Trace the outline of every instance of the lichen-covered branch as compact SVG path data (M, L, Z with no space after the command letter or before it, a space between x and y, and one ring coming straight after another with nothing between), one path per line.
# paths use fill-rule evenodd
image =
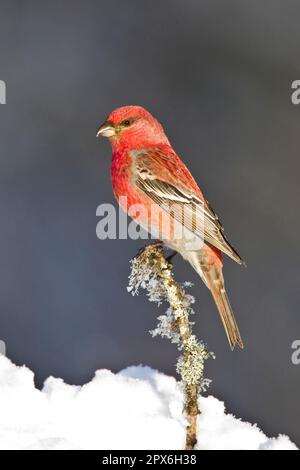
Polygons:
M178 360L176 368L181 377L184 395L184 412L188 422L186 436L186 449L193 449L197 442L197 417L200 413L198 402L199 392L206 387L210 382L203 377L204 361L212 354L207 351L203 343L198 341L192 331L192 324L189 319L189 315L194 312L191 305L194 301L193 297L185 293L184 287L178 284L174 279L172 271L172 265L167 261L161 244L155 243L144 248L132 261L131 271L128 290L134 295L138 293L139 289L145 289L149 300L159 303L167 301L170 306L165 315L160 316L157 328L151 332L153 336L159 335L169 338L172 342L177 343L181 354Z

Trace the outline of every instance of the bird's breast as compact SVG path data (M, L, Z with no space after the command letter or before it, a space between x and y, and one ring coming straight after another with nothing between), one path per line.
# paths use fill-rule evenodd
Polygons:
M126 206L129 207L140 202L140 197L135 188L133 182L132 163L132 159L127 151L115 151L112 156L111 167L111 177L113 189L115 195L117 199L121 206L125 209L124 202L122 204L122 200L126 199Z

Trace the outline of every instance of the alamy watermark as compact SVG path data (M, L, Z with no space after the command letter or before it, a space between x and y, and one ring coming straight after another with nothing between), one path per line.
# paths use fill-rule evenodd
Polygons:
M161 205L152 203L146 204L137 203L133 204L129 204L126 196L119 197L119 205L118 212L113 204L107 203L102 203L97 207L96 214L100 219L96 227L96 235L100 240L111 239L159 239L166 242L171 246L176 246L179 242L184 244L185 251L196 251L202 248L204 241L204 220L205 206L200 202L196 205L189 204L167 203ZM127 215L134 220L128 221Z
M299 365L300 363L300 340L294 340L291 346L291 347L293 350L293 352L291 356L291 360L294 365Z
M6 83L2 80L0 80L0 104L6 104Z
M295 105L299 105L300 103L300 80L294 80L291 85L292 90L294 90L291 95L291 102Z

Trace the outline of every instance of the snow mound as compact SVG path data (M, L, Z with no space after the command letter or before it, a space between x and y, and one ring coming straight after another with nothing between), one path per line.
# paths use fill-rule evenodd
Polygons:
M68 385L62 379L50 377L46 380L42 392L35 388L33 373L26 366L18 367L5 357L0 355L0 449L34 449L38 450L53 449L138 449L151 450L184 449L185 422L182 416L182 393L175 379L147 367L130 367L116 374L106 370L98 370L91 382L82 386ZM244 422L225 412L224 404L215 397L200 397L201 418L199 422L198 449L232 449L293 450L297 447L285 435L269 439L254 425Z

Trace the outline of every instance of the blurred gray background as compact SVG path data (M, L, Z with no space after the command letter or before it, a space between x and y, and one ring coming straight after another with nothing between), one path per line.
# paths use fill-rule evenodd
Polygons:
M300 367L291 363L291 342L300 338L299 315L299 168L300 106L291 105L291 81L300 78L300 1L256 0L120 1L1 1L0 5L0 78L7 84L7 105L0 105L0 176L1 246L0 281L0 339L6 342L8 356L19 365L24 363L33 369L38 387L48 375L62 376L67 382L80 384L91 379L96 368L108 368L117 371L129 365L143 363L173 375L177 349L165 339L152 339L148 333L156 324L157 308L142 295L133 299L126 291L129 262L144 242L125 240L100 241L96 237L96 207L103 202L114 203L109 172L111 150L107 141L95 139L96 128L113 108L127 104L138 104L146 107L161 121L172 143L191 170L223 222L227 236L247 262L246 270L227 259L224 270L229 293L245 343L245 350L231 352L215 307L208 291L189 266L179 259L174 262L177 279L194 281L191 291L196 297L195 331L217 356L207 363L206 374L213 382L209 392L225 401L229 411L262 427L267 434L287 433L299 446L300 442L299 416Z

